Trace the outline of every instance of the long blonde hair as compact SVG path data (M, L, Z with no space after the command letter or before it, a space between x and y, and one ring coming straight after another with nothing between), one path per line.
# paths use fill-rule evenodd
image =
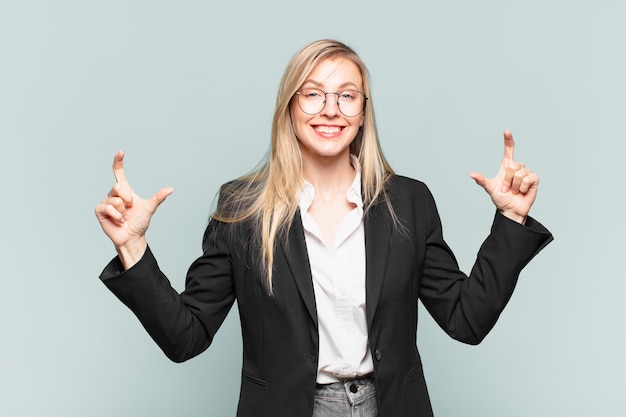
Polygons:
M257 170L240 178L233 186L222 188L219 205L212 217L220 222L233 223L253 220L254 237L260 245L262 266L265 273L267 290L272 293L272 273L274 258L274 249L278 238L286 236L299 206L299 196L303 183L303 172L302 159L298 142L292 127L290 112L290 103L296 93L316 66L326 59L341 57L353 61L358 67L362 76L364 93L368 99L364 111L364 119L362 127L350 146L350 152L358 157L361 166L363 195L366 211L374 204L383 200L391 207L385 192L385 185L394 172L385 159L380 146L375 121L367 68L358 55L348 46L338 41L325 39L308 44L293 56L284 73L278 91L272 127L271 146L265 161Z

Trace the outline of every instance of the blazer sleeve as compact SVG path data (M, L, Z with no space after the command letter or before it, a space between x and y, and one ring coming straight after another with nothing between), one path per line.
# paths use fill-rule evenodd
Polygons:
M492 328L511 297L521 271L537 253L553 240L551 233L537 221L529 216L525 225L520 224L505 217L500 212L496 212L490 233L480 248L474 265L468 277L460 271L455 257L443 238L441 222L432 195L425 186L424 204L427 213L424 219L425 241L425 253L423 273L420 291L420 298L426 308L441 328L453 338L469 344L479 344Z
M178 294L159 267L152 252L149 247L140 261L125 272L118 257L114 258L105 268L100 277L104 284L133 312L150 335L171 361L181 362L193 357L205 350L211 343L215 334L227 315L235 299L235 292L232 277L232 267L226 225L212 220L206 229L203 241L203 255L191 265L187 274L186 287L182 294Z

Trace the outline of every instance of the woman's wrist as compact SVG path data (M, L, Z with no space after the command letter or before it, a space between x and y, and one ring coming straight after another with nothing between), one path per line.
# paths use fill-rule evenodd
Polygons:
M143 256L147 248L147 242L144 236L136 240L127 243L123 245L115 248L117 252L124 269L127 270L134 266Z
M506 217L514 221L523 225L525 225L527 218L527 216L523 216L513 212L500 210L501 214Z

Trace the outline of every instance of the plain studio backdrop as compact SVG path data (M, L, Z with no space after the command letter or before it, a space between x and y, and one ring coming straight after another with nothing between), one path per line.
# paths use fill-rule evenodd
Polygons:
M517 289L495 328L482 344L473 348L447 338L422 307L418 339L435 414L439 417L474 416L624 416L625 360L624 185L623 174L626 53L625 2L621 1L321 1L29 1L0 0L0 116L1 166L0 416L234 416L239 391L241 338L236 309L232 311L209 350L182 365L169 362L134 317L97 279L102 268L114 255L114 248L101 231L92 210L113 185L112 157L120 148L126 151L127 176L138 193L146 198L165 185L176 190L157 212L147 238L174 287L182 291L187 267L201 252L200 241L219 185L253 169L268 149L273 108L280 76L292 54L306 43L328 36L353 46L369 66L379 132L384 152L397 173L426 181L437 200L447 240L467 272L495 214L488 196L467 176L473 170L495 175L503 150L502 131L511 129L517 142L516 157L541 175L540 193L531 214L551 230L556 240L523 271Z

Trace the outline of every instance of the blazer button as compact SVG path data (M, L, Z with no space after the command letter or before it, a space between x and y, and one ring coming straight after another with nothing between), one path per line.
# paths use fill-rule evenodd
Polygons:
M376 349L375 353L375 357L377 361L380 361L382 356L382 352L378 349Z

